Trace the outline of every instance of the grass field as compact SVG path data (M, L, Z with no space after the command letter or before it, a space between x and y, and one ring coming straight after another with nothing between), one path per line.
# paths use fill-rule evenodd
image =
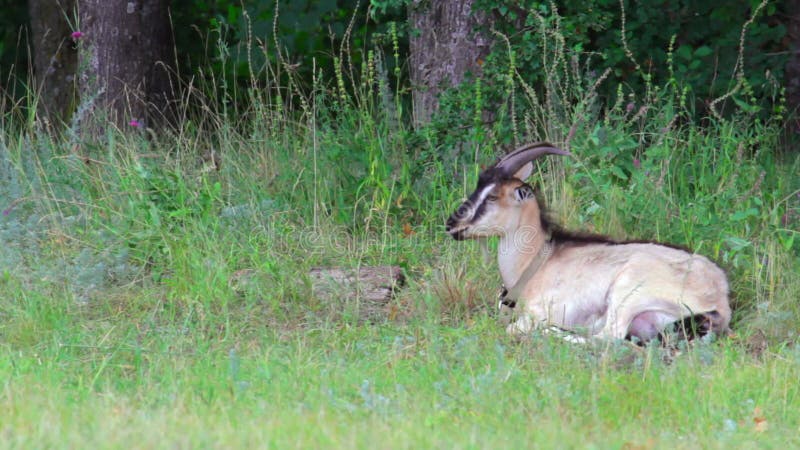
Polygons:
M779 122L740 112L697 126L668 88L645 100L648 108L598 104L592 92L578 89L554 112L534 102L516 105L517 136L493 128L464 130L460 153L432 129L415 132L403 126L401 103L381 97L381 87L350 96L341 88L314 85L307 93L290 84L283 92L286 110L254 90L248 108L217 110L212 101L174 132L157 135L133 127L88 140L74 128L54 138L21 109L3 116L0 149L0 448L19 448L781 448L800 448L800 238L800 157L783 146ZM615 237L656 239L683 245L717 260L728 271L734 295L733 335L679 351L609 342L580 346L536 334L520 342L506 336L492 311L500 278L492 256L475 243L453 242L443 231L444 220L474 184L478 170L518 140L539 138L569 147L575 158L545 161L534 180L558 222L571 228L610 234ZM377 307L352 298L320 299L313 295L307 273L312 266L353 266L389 264L401 266L408 282L388 305Z
M512 343L486 318L459 329L437 325L329 327L286 333L264 330L248 340L235 337L211 339L173 330L146 333L110 315L103 330L67 329L71 341L45 344L33 349L9 351L3 359L3 446L11 448L91 447L96 448L321 448L792 448L798 445L798 352L785 350L756 359L732 342L695 349L666 366L655 349L643 352L615 346L586 349L539 337L523 344Z

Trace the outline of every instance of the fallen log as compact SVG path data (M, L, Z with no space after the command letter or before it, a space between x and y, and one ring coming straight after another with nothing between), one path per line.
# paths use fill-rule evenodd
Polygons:
M356 268L328 267L318 267L310 269L306 280L314 297L340 313L348 310L355 313L361 320L376 321L393 317L391 300L398 289L403 286L405 280L401 268L396 266L364 266ZM228 285L241 296L250 291L259 291L269 284L268 277L254 269L242 269L231 274Z
M313 295L322 300L346 299L356 300L377 306L386 305L392 297L396 290L404 284L404 278L401 267L396 266L364 266L356 268L324 267L312 268L309 273Z

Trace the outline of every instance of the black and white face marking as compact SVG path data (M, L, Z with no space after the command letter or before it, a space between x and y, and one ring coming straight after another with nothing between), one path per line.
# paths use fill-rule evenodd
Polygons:
M464 204L471 206L468 217L464 217L467 221L472 222L476 221L482 217L486 210L488 204L497 200L497 196L492 193L495 188L495 184L492 183L479 190L476 190Z
M570 155L570 153L557 148L546 142L525 144L505 156L492 167L485 170L480 174L476 188L469 198L461 204L446 222L446 231L458 240L474 237L502 236L508 229L516 214L515 207L532 199L536 202L533 189L523 182L531 175L534 168L532 162L538 158L547 154Z
M461 204L448 220L446 224L446 231L452 235L455 239L460 240L465 239L463 232L469 225L475 223L486 213L488 206L497 200L497 196L493 192L496 186L494 182L481 187L480 182L477 190L466 200Z
M468 199L463 202L451 216L446 223L446 231L458 240L481 236L498 236L504 233L506 214L510 212L509 207L534 197L534 191L529 185L522 183L515 177L506 175L492 168L481 173L475 190Z

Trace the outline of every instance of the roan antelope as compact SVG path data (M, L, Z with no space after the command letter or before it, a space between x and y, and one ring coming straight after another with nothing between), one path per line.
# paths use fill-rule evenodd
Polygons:
M583 341L583 337L633 339L643 342L659 337L671 327L687 338L712 332L719 334L727 329L731 317L728 282L725 273L706 257L663 244L631 241L621 242L598 236L576 235L557 229L546 220L532 187L524 182L533 172L533 160L546 154L571 155L547 143L535 143L520 147L480 174L476 189L447 221L446 231L457 240L499 237L498 263L505 289L500 304L514 308L515 318L507 327L509 334L525 334L536 328L565 330L574 333L574 340Z

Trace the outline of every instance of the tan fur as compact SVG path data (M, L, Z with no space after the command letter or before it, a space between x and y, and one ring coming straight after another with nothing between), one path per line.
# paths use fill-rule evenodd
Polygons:
M658 244L636 243L615 244L570 242L556 243L551 255L522 289L516 310L516 320L506 328L512 334L526 334L536 327L555 326L599 337L622 338L633 334L644 340L654 337L668 325L690 316L713 313L711 321L712 330L718 333L727 329L731 316L727 278L723 271L705 257ZM459 231L463 238L499 236L498 263L505 287L514 286L527 266L542 249L547 238L542 230L539 205L534 197L520 199L515 196L515 189L524 184L520 179L508 179L496 183L490 194L498 198L485 206L485 213L473 223L468 218L454 223L451 232ZM528 163L517 175L527 176L530 170Z

